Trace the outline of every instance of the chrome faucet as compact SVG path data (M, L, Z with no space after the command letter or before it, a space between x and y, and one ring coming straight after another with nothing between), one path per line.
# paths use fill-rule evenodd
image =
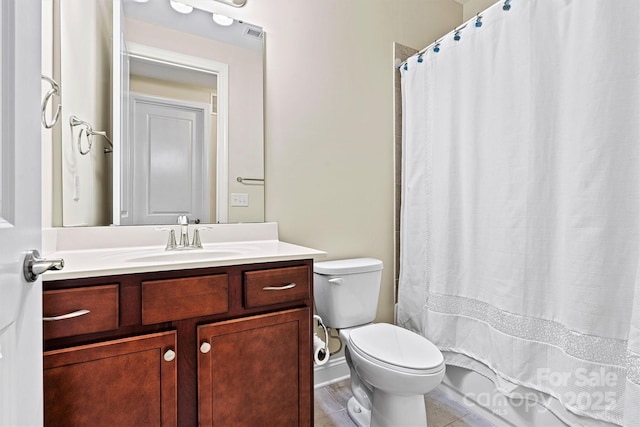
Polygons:
M188 226L189 223L187 215L179 215L177 218L177 223L181 225L180 239L179 246L183 248L189 247L189 243Z
M179 244L176 244L175 230L171 228L167 227L156 228L157 231L169 231L169 237L165 249L167 251L197 249L202 249L203 247L200 236L200 230L210 230L210 227L199 227L194 230L193 239L191 243L189 243L189 220L187 215L181 215L177 217L177 222L180 226L180 239ZM200 220L196 220L195 223L198 224Z
M201 249L203 248L200 237L200 229L210 229L207 227L199 227L194 230L193 239L191 243L189 243L189 220L187 215L179 215L177 218L177 222L180 226L180 239L179 244L176 244L175 231L172 229L164 227L158 230L168 230L170 234L165 250L170 251L174 250L197 249ZM195 223L200 223L197 219Z

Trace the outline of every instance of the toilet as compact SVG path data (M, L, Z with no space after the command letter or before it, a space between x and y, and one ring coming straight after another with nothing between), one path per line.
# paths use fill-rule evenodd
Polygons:
M436 346L425 338L409 330L388 323L372 323L376 314L383 265L382 261L371 258L357 258L314 263L314 299L316 311L326 326L339 330L339 335L345 347L345 357L350 370L351 387L353 395L346 406L350 417L358 427L408 427L427 426L427 422L424 395L436 387L441 381L445 372L444 357Z

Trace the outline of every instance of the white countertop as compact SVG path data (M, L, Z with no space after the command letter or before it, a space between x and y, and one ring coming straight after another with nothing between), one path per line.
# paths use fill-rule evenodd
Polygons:
M280 241L277 237L277 223L265 223L263 224L221 224L207 225L210 229L201 231L202 249L165 251L165 243L169 233L150 226L132 227L101 227L48 229L43 234L43 256L50 258L63 258L65 264L63 270L46 272L42 277L46 281L172 270L212 267L303 259L320 259L327 256L325 252ZM179 226L170 226L176 233L179 237ZM201 226L190 226L190 234L194 229Z

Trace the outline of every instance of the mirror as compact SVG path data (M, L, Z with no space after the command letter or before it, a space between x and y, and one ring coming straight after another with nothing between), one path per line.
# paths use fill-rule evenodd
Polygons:
M145 3L133 0L50 0L52 4L52 31L51 74L60 83L62 110L60 122L53 129L52 174L54 178L49 193L53 226L171 224L179 214L188 214L191 220L205 223L226 222L264 222L263 97L263 32L260 27L236 20L226 27L213 21L212 13L195 8L189 13L181 13L173 9L168 0L153 0ZM48 70L43 51L43 75ZM43 12L43 35L47 15Z

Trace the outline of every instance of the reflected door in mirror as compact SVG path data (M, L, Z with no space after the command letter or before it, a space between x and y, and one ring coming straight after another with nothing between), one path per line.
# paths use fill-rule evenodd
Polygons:
M131 145L126 149L130 151L133 166L130 187L131 191L130 210L134 224L167 224L175 222L177 215L187 214L192 220L209 221L209 157L208 153L209 141L209 105L159 98L138 94L131 94L132 105Z

